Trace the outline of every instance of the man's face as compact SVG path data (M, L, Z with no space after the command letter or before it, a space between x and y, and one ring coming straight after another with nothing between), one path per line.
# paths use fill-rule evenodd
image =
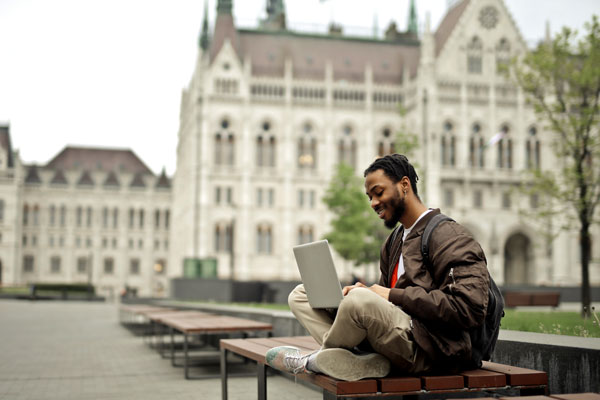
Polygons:
M405 211L406 207L404 199L400 197L399 183L393 183L391 179L385 175L384 171L380 169L366 175L365 185L366 193L370 200L373 209L384 222L385 226L391 229L395 227Z

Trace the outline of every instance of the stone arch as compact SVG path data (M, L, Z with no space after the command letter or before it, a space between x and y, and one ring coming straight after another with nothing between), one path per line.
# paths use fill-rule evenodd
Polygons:
M504 245L504 281L506 285L522 285L533 284L535 281L535 270L534 249L533 242L528 235L519 230L509 235Z

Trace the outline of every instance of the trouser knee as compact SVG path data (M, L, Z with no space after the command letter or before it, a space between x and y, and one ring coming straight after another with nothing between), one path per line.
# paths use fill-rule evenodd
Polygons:
M288 304L291 310L293 311L297 305L301 303L305 303L307 300L307 298L305 290L303 284L299 284L292 290L288 296Z

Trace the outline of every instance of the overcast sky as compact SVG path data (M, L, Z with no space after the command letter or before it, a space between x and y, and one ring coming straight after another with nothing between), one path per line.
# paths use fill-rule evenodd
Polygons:
M194 66L204 7L204 0L0 0L0 123L10 123L13 148L19 149L21 158L27 163L45 164L66 145L80 145L132 149L157 174L164 166L169 174L174 174L175 166L180 94L189 81ZM376 25L381 32L393 19L402 31L406 26L409 0L285 0L288 25L301 30L323 30L331 20L343 25L347 31L370 34ZM584 22L590 20L592 14L600 14L600 0L505 0L526 42L533 44L544 36L545 21L549 19L552 32L565 25L581 30ZM258 19L264 16L265 0L234 0L234 16L239 26L256 26ZM448 0L416 0L419 23L424 24L426 13L430 13L432 26L436 28L446 11ZM209 0L209 17L212 28L216 7L216 0Z

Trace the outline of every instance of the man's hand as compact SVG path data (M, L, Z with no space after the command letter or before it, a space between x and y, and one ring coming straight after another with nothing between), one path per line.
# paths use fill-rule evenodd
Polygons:
M389 301L389 294L391 289L382 286L377 284L375 284L368 288L368 289L377 294L386 300Z
M349 286L345 286L342 291L343 295L345 296L353 289L359 287L365 287L367 286L361 283L362 282L357 282L356 284Z
M366 288L377 294L383 298L389 301L389 295L390 289L377 284L375 284L369 287L359 282L355 284L350 286L345 286L342 291L343 295L345 296L352 290L356 288L361 287Z

